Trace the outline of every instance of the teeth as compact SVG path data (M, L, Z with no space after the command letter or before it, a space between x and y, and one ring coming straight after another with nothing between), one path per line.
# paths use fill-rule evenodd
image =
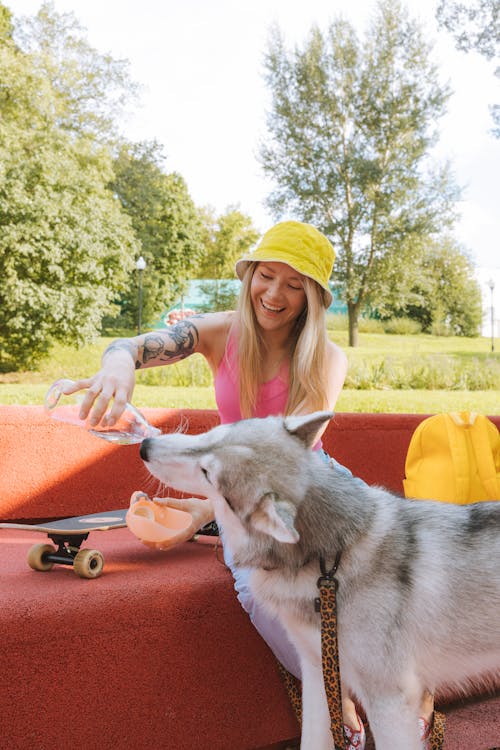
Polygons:
M268 310L272 312L279 312L284 308L278 307L272 307L268 305L266 305L263 301L262 303L263 307Z

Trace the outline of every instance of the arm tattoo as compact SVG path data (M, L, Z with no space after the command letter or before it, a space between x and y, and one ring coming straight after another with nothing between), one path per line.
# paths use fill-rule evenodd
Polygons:
M191 318L180 321L165 332L159 332L155 334L149 334L145 336L142 358L142 364L145 364L155 359L160 363L173 363L181 360L191 355L194 351L199 339L199 333Z
M112 342L105 350L102 356L102 361L108 353L115 351L127 351L131 356L135 364L135 367L137 370L141 363L136 360L137 352L137 348L132 342L127 339L119 339Z

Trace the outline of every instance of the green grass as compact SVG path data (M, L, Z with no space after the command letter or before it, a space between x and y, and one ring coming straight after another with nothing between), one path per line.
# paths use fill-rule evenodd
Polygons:
M473 411L490 415L499 414L500 397L498 393L493 391L447 391L403 390L385 391L344 389L336 405L336 412L425 413L434 413L454 411ZM197 387L147 386L137 385L134 394L134 403L137 407L200 408L216 408L212 387ZM17 386L0 384L0 404L42 405L48 386L39 383L34 385L24 384Z
M387 354L396 350L400 353L410 355L416 352L422 352L428 354L444 352L448 354L469 354L474 355L481 354L488 355L490 351L490 339L483 337L470 338L462 337L449 337L433 336L428 334L408 335L377 333L360 333L359 338L360 346L354 349L348 347L348 336L347 331L334 331L330 330L328 335L347 352L358 356ZM500 344L500 339L495 342L497 351Z
M492 391L458 391L398 390L384 391L343 389L336 405L336 412L395 413L426 413L431 414L443 412L468 411L491 415L499 414L500 398L498 392Z
M493 355L490 351L490 340L485 338L472 339L423 335L392 335L377 333L360 333L360 347L354 349L347 347L347 332L330 331L330 337L346 351L349 361L349 372L345 387L337 404L337 411L434 413L446 411L467 410L490 414L499 414L500 396L500 341ZM196 355L176 365L138 372L134 401L138 407L215 408L211 373L202 356ZM0 404L42 404L49 385L59 377L79 378L91 375L98 370L101 353L113 337L103 337L96 343L78 351L61 345L55 346L51 358L45 361L37 372L0 373Z
M216 408L212 387L204 387L144 386L139 384L135 387L133 402L138 407L201 408ZM43 405L45 395L48 389L48 385L37 383L32 385L24 383L16 386L9 384L0 384L0 404L9 405Z

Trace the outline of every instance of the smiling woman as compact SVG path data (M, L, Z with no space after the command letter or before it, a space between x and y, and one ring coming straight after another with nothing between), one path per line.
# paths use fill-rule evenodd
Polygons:
M331 303L332 297L328 283L336 254L328 239L311 225L293 221L278 223L266 233L253 253L242 258L236 263L236 271L242 282L238 306L238 334L239 418L253 415L265 416L270 412L258 407L258 383L268 383L279 376L283 363L289 363L288 394L284 413L310 412L317 409L332 408L341 390L346 373L347 361L342 351L329 340L326 329L325 310Z

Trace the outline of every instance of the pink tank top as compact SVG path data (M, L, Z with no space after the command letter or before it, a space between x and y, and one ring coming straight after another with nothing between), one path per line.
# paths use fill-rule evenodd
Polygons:
M231 332L227 339L225 352L214 379L215 397L220 417L221 423L232 423L242 419L239 403L239 395L237 345L236 337ZM285 410L288 394L288 375L289 363L286 359L282 364L278 373L273 379L262 384L258 392L255 416L260 417L283 414Z
M239 402L239 396L237 342L234 334L230 333L227 340L224 354L220 363L214 379L215 398L219 413L221 424L237 422L242 419ZM288 397L289 377L289 362L287 358L282 364L278 373L274 378L262 384L258 392L255 413L256 417L263 418L268 416L284 414ZM318 450L323 446L319 440L312 449Z

